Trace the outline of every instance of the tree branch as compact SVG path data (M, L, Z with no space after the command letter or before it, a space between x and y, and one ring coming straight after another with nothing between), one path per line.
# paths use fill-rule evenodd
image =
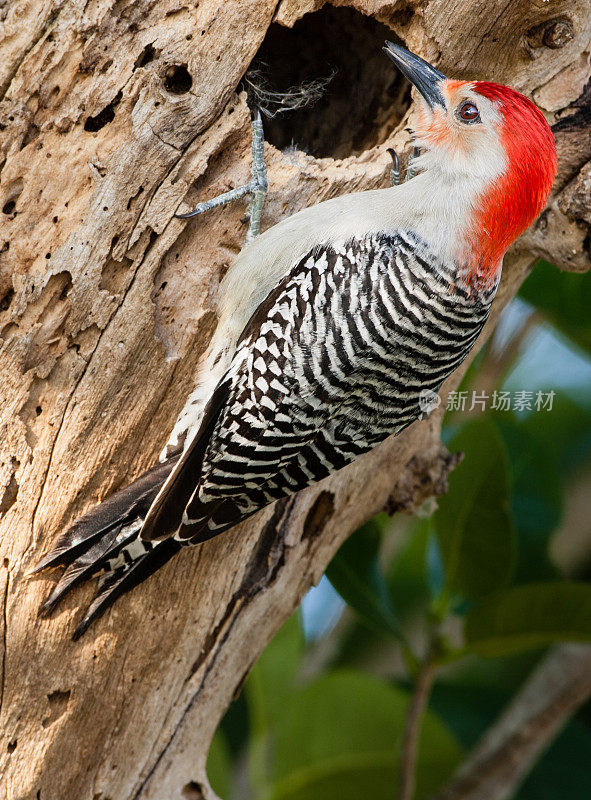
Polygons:
M449 785L432 800L510 800L542 752L551 742L570 717L591 695L591 646L568 643L558 647L544 658L498 720L486 733L467 760L459 769Z
M428 704L431 691L438 668L429 656L420 666L417 673L413 692L406 717L401 747L400 760L400 767L399 800L413 800L416 786L416 766L418 757L419 739L423 716Z

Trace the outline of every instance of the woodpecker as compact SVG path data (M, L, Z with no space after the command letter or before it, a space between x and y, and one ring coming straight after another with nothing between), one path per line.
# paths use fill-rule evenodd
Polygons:
M452 80L403 47L387 41L385 52L419 92L419 110L414 132L414 177L398 186L343 195L303 210L249 241L222 281L218 313L219 323L195 387L175 425L158 465L76 521L33 571L64 564L66 568L40 613L49 614L72 587L102 570L98 593L74 633L75 639L122 594L145 579L186 545L202 544L270 504L325 478L391 435L398 434L421 416L420 398L425 389L434 392L465 359L486 322L499 280L504 252L543 210L555 176L557 160L554 141L548 124L532 102L511 88L491 82ZM261 182L247 189L260 200ZM253 163L253 181L264 172Z

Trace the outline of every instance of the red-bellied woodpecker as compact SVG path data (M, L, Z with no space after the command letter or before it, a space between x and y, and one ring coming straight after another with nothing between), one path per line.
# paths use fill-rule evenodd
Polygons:
M88 513L67 530L36 570L62 563L67 567L42 611L49 613L69 589L102 568L104 572L98 595L75 632L76 637L120 595L146 578L185 545L202 543L271 503L323 478L421 417L420 396L427 390L435 392L466 357L486 321L498 283L504 252L544 208L556 171L555 141L543 116L531 102L511 88L488 82L450 80L423 60L399 46L387 42L386 52L422 95L414 140L421 153L413 163L420 173L400 186L345 195L303 210L248 243L227 274L222 285L218 327L198 382L175 426L159 465ZM264 170L257 158L261 145L255 141L252 182L237 194L253 193L255 217L265 188Z

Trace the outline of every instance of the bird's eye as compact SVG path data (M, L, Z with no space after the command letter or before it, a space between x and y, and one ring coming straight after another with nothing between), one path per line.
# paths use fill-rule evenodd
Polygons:
M467 123L475 123L480 122L480 115L478 109L475 104L469 101L464 101L458 108L456 114L460 121Z

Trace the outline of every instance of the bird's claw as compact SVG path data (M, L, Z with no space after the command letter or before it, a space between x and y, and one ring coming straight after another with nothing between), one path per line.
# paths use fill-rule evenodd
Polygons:
M252 133L252 156L251 179L248 183L197 205L195 209L187 213L175 214L178 219L189 219L216 207L230 203L248 194L252 195L246 217L249 227L246 237L247 243L253 240L259 233L262 210L268 188L266 166L264 158L264 134L261 115L258 109L254 113L251 123Z
M393 164L390 173L390 178L391 186L397 186L412 179L416 173L413 163L420 154L420 148L415 146L410 157L409 156L403 178L401 179L400 160L396 151L391 148L386 148L392 160Z

